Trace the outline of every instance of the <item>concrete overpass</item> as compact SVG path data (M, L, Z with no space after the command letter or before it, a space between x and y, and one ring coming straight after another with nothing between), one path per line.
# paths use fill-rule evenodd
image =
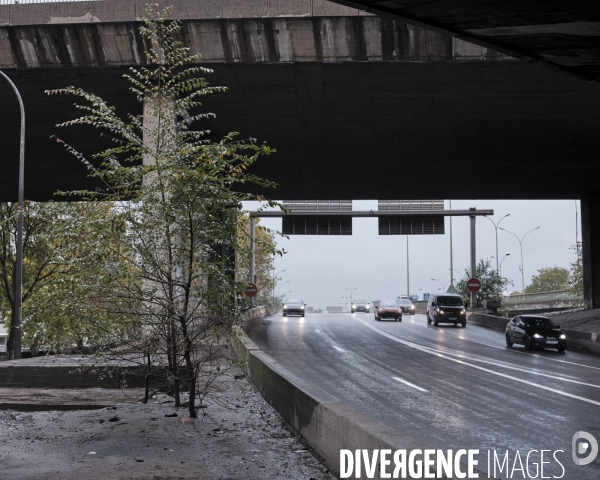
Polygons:
M276 192L266 192L270 197L293 199L453 198L582 199L588 305L600 306L600 243L590 239L600 237L600 195L598 188L600 139L599 124L600 84L464 42L458 37L409 25L389 16L380 17L322 0L193 1L169 0L161 4L174 4L173 17L183 21L182 41L216 70L210 83L228 85L230 93L207 99L204 105L219 116L209 124L216 136L234 130L270 143L279 153L258 165L256 172L280 184ZM77 115L71 99L45 96L43 90L73 85L95 92L117 105L119 112L141 113L141 109L127 93L128 84L121 77L129 66L143 64L143 43L136 30L144 7L140 0L0 6L0 67L9 74L24 94L28 116L26 198L37 200L50 199L54 190L79 188L86 183L85 169L48 138L57 132L53 125ZM18 147L18 110L10 88L0 84L1 142L0 200L15 200ZM97 131L73 130L59 135L89 154L102 147Z
M596 80L600 80L600 28L598 3L593 0L522 0L518 1L502 0L492 2L483 0L331 0L337 3L358 8L363 12L387 16L415 25L421 26L530 61L541 61L565 71Z

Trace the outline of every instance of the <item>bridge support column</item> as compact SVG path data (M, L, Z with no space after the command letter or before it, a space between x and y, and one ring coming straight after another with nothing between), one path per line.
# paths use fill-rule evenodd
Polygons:
M584 295L584 304L586 309L600 308L600 192L590 192L581 200L582 226L582 248Z

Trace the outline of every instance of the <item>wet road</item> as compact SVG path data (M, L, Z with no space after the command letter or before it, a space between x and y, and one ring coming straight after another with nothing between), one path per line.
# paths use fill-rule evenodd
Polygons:
M509 463L513 478L542 478L539 469L541 450L549 450L544 456L544 477L589 480L600 479L600 455L588 466L576 466L571 457L572 434L584 430L600 441L600 358L571 352L561 354L553 350L525 352L522 346L506 347L503 335L478 327L428 326L424 315L404 316L403 322L375 321L372 314L307 314L306 318L274 316L255 328L250 335L259 347L291 371L331 394L431 447L448 449L473 448L480 450L479 463L481 470L487 471L488 451L499 456L509 450ZM529 457L529 474L527 474L527 453L536 449ZM497 478L512 478L500 474L496 466Z

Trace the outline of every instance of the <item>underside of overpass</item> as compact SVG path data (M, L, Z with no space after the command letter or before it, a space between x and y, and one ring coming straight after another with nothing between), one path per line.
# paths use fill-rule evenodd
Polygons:
M395 19L356 14L348 15L276 17L183 19L182 41L216 71L209 78L211 85L226 85L230 92L205 99L205 108L218 116L198 128L211 128L215 139L231 131L269 143L278 153L259 162L254 172L279 184L276 190L261 193L276 199L384 199L388 198L507 199L582 199L586 264L589 306L600 305L600 258L600 243L590 241L600 229L600 204L598 192L600 137L600 84L581 75L502 55L449 35L412 26ZM49 137L56 134L89 156L107 144L98 131L79 128L59 132L53 125L79 115L71 98L44 95L45 90L72 85L94 92L115 105L120 113L143 113L122 77L130 66L143 64L143 43L136 29L139 23L130 18L111 21L27 21L11 12L10 16L21 20L0 28L0 67L14 80L24 97L27 111L26 199L49 200L57 190L78 189L90 185L85 168ZM10 87L0 84L0 165L0 201L15 201L17 189L18 108ZM116 2L85 2L98 5Z
M415 0L330 0L336 3L356 8L363 12L385 16L430 29L530 61L541 61L560 69L586 78L600 80L600 10L596 0Z

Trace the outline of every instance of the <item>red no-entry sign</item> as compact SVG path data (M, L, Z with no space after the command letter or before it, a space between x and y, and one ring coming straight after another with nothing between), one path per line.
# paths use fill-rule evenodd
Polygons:
M478 292L481 288L481 281L477 278L473 277L467 280L467 288L470 292L474 293Z
M251 283L245 288L244 293L245 295L249 297L253 297L257 295L258 289L257 285L253 283Z

